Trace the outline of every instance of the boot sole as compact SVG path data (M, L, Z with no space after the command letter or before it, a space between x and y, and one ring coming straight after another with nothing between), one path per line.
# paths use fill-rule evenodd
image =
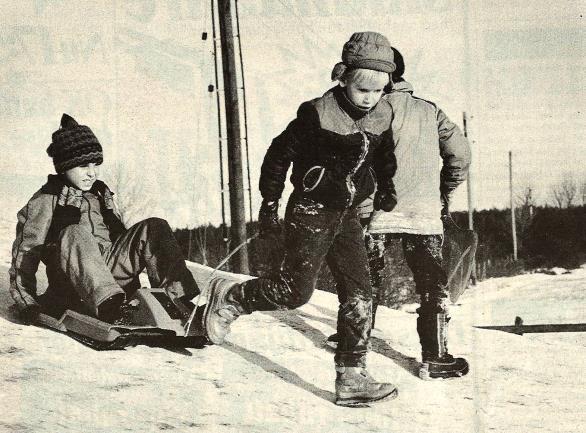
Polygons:
M204 326L206 334L208 338L212 343L216 345L220 345L224 343L225 338L227 334L222 337L213 333L209 333L210 327L211 317L217 309L218 301L220 297L218 292L221 290L218 286L217 281L212 281L209 288L208 295L208 301L205 306L203 313L204 321Z
M457 379L462 377L466 375L469 371L469 365L465 369L458 371L453 372L437 373L432 373L425 367L421 367L419 371L419 375L420 379L428 381Z
M370 399L362 397L336 399L335 404L339 406L346 407L367 407L369 403L387 401L395 399L398 395L398 389L396 388L390 392L390 393L374 399Z

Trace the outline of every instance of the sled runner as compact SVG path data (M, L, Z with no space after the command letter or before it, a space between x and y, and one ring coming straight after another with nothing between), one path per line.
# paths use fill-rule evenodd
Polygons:
M66 334L88 346L98 350L114 350L141 344L149 346L166 347L185 347L202 348L208 340L202 335L196 335L192 332L190 336L186 335L181 318L181 313L163 289L151 288L140 288L135 294L131 300L123 307L125 311L122 320L110 323L98 319L72 310L66 310L59 319L48 314L40 313L35 325L46 327Z
M443 261L443 267L448 277L448 284L450 295L450 302L455 303L463 292L466 290L474 264L474 260L478 242L478 236L473 230L460 228L449 215L444 221L444 241L442 249Z
M496 330L521 335L532 333L547 333L570 332L586 332L586 323L552 324L543 324L525 325L522 319L518 315L515 319L514 325L510 326L475 326L476 328L483 329Z

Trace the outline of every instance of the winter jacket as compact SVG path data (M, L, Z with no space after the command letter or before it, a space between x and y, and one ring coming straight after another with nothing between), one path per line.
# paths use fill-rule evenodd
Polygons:
M413 96L413 89L409 83L404 81L394 84L392 92L382 97L391 104L394 114L392 128L395 145L395 153L398 165L394 179L398 202L396 208L390 213L374 212L369 227L369 232L377 233L442 234L443 230L441 219L442 202L440 198L442 194L448 198L458 185L466 179L471 158L469 143L456 125L449 120L442 110L433 103Z
M329 90L321 97L301 104L296 117L281 134L272 141L262 164L259 186L263 198L268 201L276 201L281 197L289 165L293 164L291 180L296 192L334 209L343 209L361 202L374 191L377 179L379 189L393 190L392 179L396 166L393 150L393 138L391 128L392 111L389 102L382 100L368 112L361 111L349 101L342 87L338 86Z
M90 191L84 192L65 184L60 176L50 175L46 184L40 188L17 214L16 238L12 248L12 264L9 271L10 281L10 292L20 311L37 305L36 271L41 260L48 266L47 271L50 286L53 272L49 267L51 256L56 250L52 248L58 241L60 231L70 224L77 224L87 227L103 250L121 234L126 230L115 212L111 191L102 181L96 180Z

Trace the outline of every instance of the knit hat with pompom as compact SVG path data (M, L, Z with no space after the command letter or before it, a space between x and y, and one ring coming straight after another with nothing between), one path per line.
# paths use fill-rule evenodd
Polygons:
M52 134L52 142L47 149L47 153L52 159L57 173L62 173L72 168L90 163L101 164L103 160L102 146L90 128L84 125L79 125L75 119L66 114L62 115L60 128Z

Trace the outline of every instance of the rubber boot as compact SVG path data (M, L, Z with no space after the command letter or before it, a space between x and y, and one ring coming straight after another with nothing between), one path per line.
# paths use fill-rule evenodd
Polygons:
M364 367L350 367L336 366L336 379L335 383L336 399L335 404L341 406L362 406L369 403L380 401L384 399L392 399L397 397L398 391L394 384L386 383L380 383L375 381L370 375Z
M206 335L211 342L217 345L221 345L230 331L231 324L241 315L246 313L244 309L241 305L235 298L236 293L241 289L241 284L229 284L224 280L219 278L212 281L209 290L209 297L203 315L204 326Z
M122 316L122 312L121 308L124 302L125 298L124 294L118 293L103 301L97 308L97 317L101 320L109 323L113 323Z
M450 319L446 312L422 314L419 309L420 314L417 320L417 328L422 348L422 363L419 372L419 377L424 380L446 379L462 377L468 373L469 369L469 363L463 358L456 358L448 353L447 342L447 326Z

